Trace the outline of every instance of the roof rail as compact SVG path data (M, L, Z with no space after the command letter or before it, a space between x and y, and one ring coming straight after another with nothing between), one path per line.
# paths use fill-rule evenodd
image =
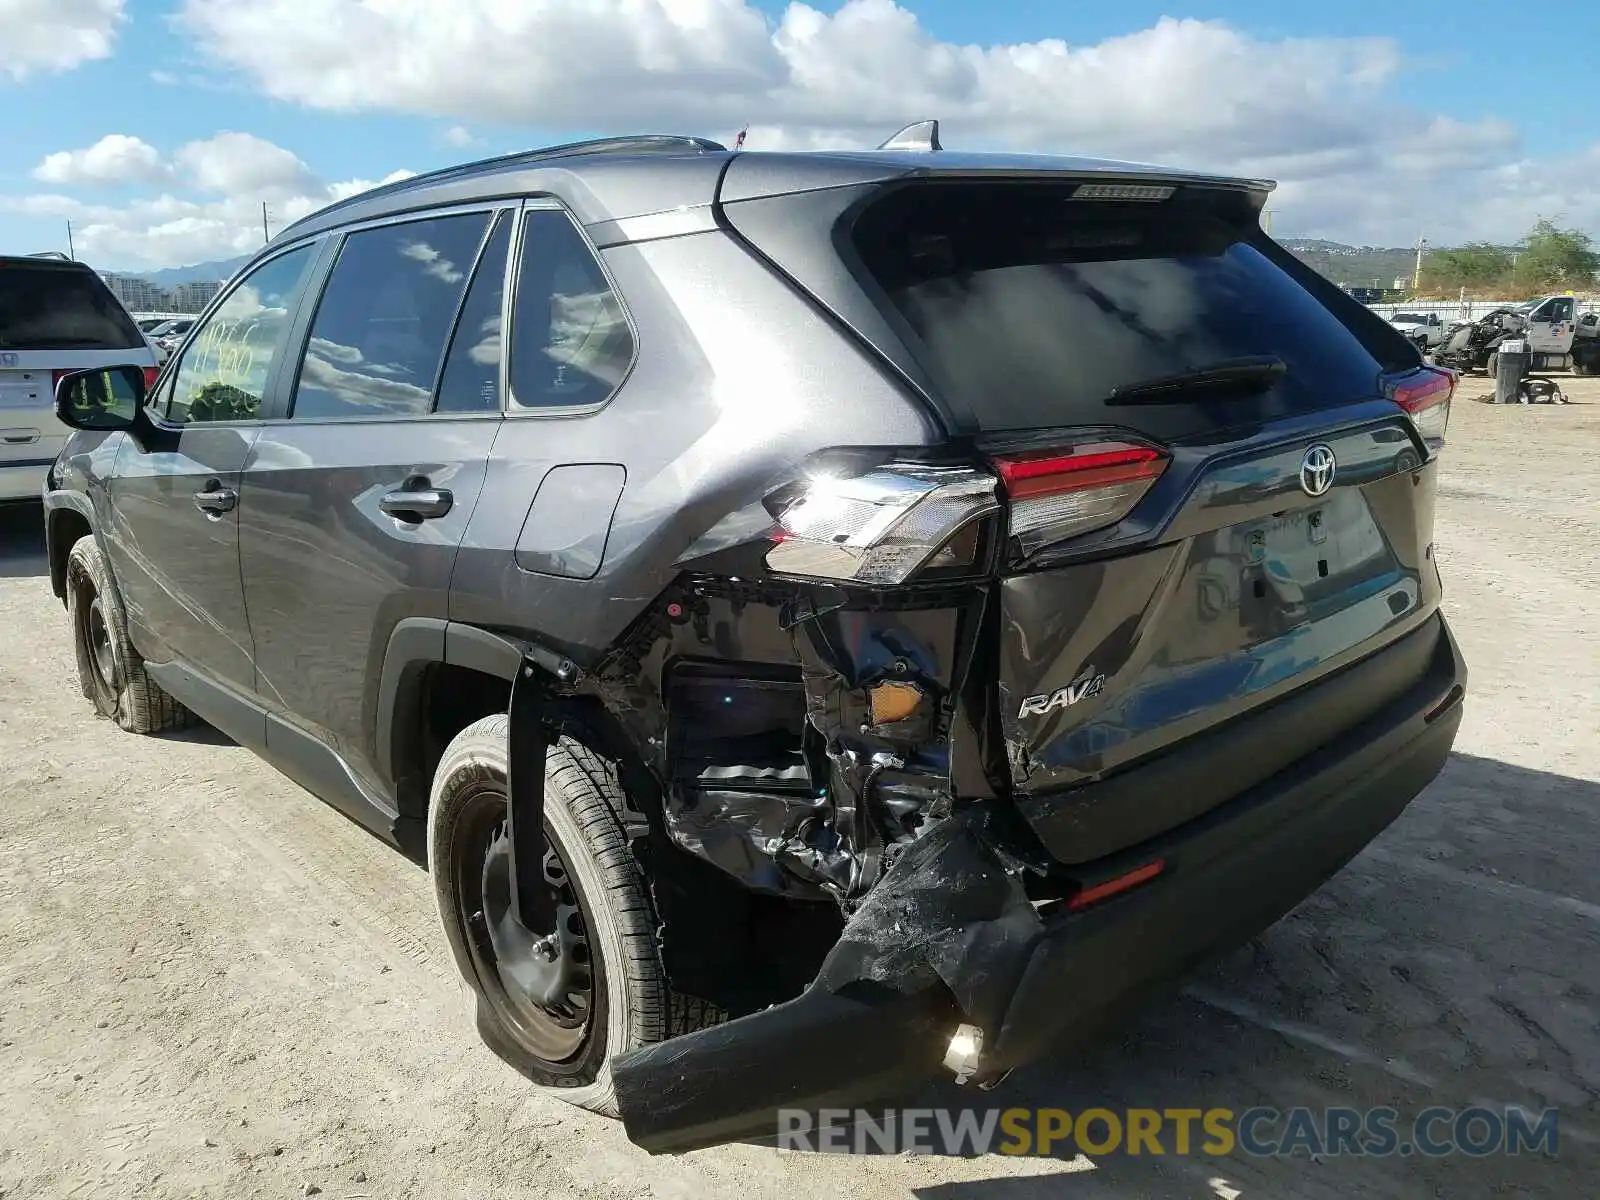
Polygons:
M35 252L26 255L27 258L50 259L69 262L75 261L66 254L57 250L51 250L47 251Z
M931 152L942 150L939 134L939 122L935 119L920 121L906 126L877 147L878 150L894 150Z
M708 139L686 135L622 135L563 144L539 149L529 150L454 165L382 185L335 202L285 227L279 234L291 231L302 224L355 204L408 189L419 184L440 183L473 175L488 169L523 165L569 157L604 154L695 153L726 152L726 146Z

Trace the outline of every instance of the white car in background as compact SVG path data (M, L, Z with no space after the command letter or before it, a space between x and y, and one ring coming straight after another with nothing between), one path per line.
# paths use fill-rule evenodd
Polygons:
M146 339L154 348L159 362L163 365L180 343L183 337L194 324L197 318L177 318L161 321L151 326L141 325Z
M1409 313L1397 312L1390 320L1390 324L1411 340L1423 351L1442 345L1447 329L1438 313Z
M94 271L82 263L57 258L0 256L0 502L39 499L47 473L71 430L56 420L54 402L55 379L69 371L127 363L142 366L152 387L158 367L156 352L122 305Z

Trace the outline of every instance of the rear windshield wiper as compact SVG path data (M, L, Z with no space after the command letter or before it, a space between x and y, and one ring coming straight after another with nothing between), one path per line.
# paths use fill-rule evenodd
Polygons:
M1287 374L1287 364L1274 355L1260 355L1223 360L1204 367L1153 378L1114 388L1105 402L1110 405L1179 403L1194 392L1210 389L1236 391L1263 391Z

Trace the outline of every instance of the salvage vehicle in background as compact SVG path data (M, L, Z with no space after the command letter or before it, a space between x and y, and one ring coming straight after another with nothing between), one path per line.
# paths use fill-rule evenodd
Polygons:
M0 256L0 501L38 500L49 468L71 431L56 418L54 406L55 381L68 372L92 367L131 363L147 373L152 384L158 359L120 302L92 269L63 255Z
M1445 325L1438 313L1411 313L1397 312L1390 320L1390 324L1415 344L1423 351L1427 351L1439 345L1445 338Z
M539 1086L622 1120L638 1145L667 1152L774 1132L775 1109L864 1101L948 1070L979 1083L1126 1012L1143 991L1249 938L1302 899L1375 837L1442 768L1461 719L1466 671L1441 610L1431 515L1455 376L1423 365L1411 342L1272 242L1258 221L1270 184L1089 160L947 152L928 123L866 153L737 153L701 139L661 136L589 142L470 164L362 193L289 226L212 302L153 392L137 370L65 378L57 408L81 430L54 465L46 512L51 581L72 622L83 694L124 729L159 733L197 714L431 868L439 913L487 1044Z
M1482 370L1494 376L1498 346L1509 338L1526 339L1531 358L1530 369L1537 371L1557 371L1571 368L1580 375L1600 371L1600 344L1589 331L1580 341L1580 325L1574 296L1548 296L1529 300L1520 305L1495 308L1476 320L1453 325L1432 357L1437 364L1462 371ZM1593 321L1584 328L1593 331Z

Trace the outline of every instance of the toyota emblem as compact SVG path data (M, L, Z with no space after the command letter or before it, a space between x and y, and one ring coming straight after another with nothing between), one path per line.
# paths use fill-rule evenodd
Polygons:
M1331 447L1320 442L1309 447L1303 455L1299 471L1300 485L1307 496L1318 497L1323 495L1332 487L1337 467L1335 455Z

